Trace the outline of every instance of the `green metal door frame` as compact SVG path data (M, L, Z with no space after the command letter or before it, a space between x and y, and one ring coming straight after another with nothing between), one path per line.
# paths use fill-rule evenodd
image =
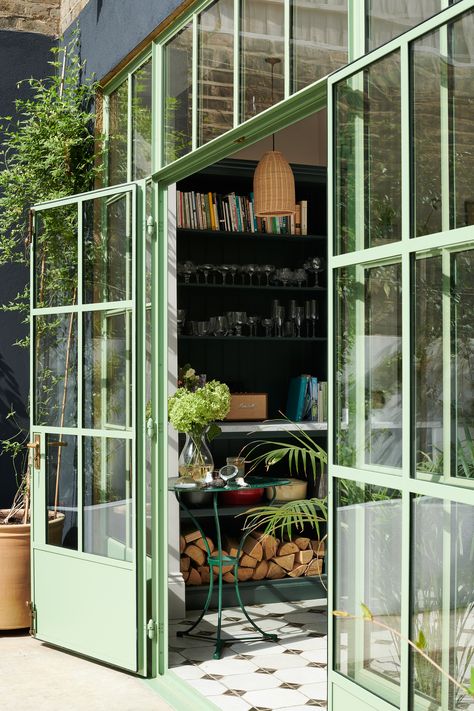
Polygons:
M443 218L443 232L411 238L411 197L413 193L411 168L410 69L409 53L410 43L429 32L437 29L474 7L473 1L462 0L415 28L331 75L328 81L328 224L329 245L328 286L329 300L329 380L331 391L328 420L332 425L333 434L328 438L329 500L328 510L332 513L332 525L328 538L328 614L331 619L335 601L336 544L336 484L341 479L400 490L402 494L401 533L401 634L411 639L411 583L410 578L412 514L412 500L415 495L429 496L449 502L458 502L474 506L474 491L467 482L437 475L415 478L413 469L412 440L412 335L411 264L416 254L428 256L434 253L443 254L444 276L449 271L449 254L474 245L474 228L470 226L449 230L449 219ZM400 262L402 270L402 463L401 470L388 471L381 467L341 466L335 461L336 413L335 405L336 389L335 339L337 324L335 274L341 268L355 266L358 270L391 262ZM364 249L359 243L354 251L338 254L335 248L335 213L336 133L335 128L336 84L357 74L395 51L400 51L401 99L402 232L401 241ZM333 620L328 629L328 707L334 711L372 709L388 711L395 706L379 696L372 680L361 678L359 684L335 670L335 637ZM401 709L410 708L410 665L408 644L401 647L399 697L395 694L392 702ZM443 189L448 191L449 157L446 150L442 156ZM355 203L364 204L364 178L356 180ZM445 437L450 445L449 398L444 401ZM450 338L445 339L443 353L444 367L450 366ZM443 318L449 319L449 293L443 290ZM365 371L361 355L355 366L359 375ZM445 397L449 396L449 378L445 378ZM443 652L444 664L448 654L445 637ZM449 586L443 597L449 608ZM444 704L447 699L446 684L444 684ZM442 127L447 135L447 124ZM449 556L444 562L449 565Z
M141 238L137 244L137 227L143 220L144 182L107 188L39 204L33 207L35 228L37 228L37 215L49 210L71 205L77 207L77 304L57 307L35 308L35 234L30 249L30 375L31 435L40 434L42 442L41 453L41 470L33 475L32 490L32 588L34 601L44 562L35 566L35 554L53 556L52 570L62 559L72 573L77 566L92 565L91 571L100 571L105 589L93 591L93 594L105 595L106 604L113 610L117 590L106 589L107 569L128 571L133 577L133 610L127 610L133 619L133 649L123 654L111 649L104 661L126 667L144 676L147 670L146 625L146 591L144 457L143 439L135 434L144 431L144 398L142 385L144 374L144 342L138 335L143 332L145 307L141 274L144 260ZM82 436L125 439L129 444L133 466L132 493L135 527L135 543L131 563L83 552L82 513L84 501L82 467ZM131 357L131 420L125 428L85 428L82 420L83 400L83 333L82 314L119 312L125 309L131 314ZM128 298L122 301L89 303L83 301L82 288L84 283L83 212L83 203L96 199L127 197L127 223L131 228L129 253L132 264L132 282L128 286ZM78 414L76 427L58 427L35 424L35 376L34 329L35 317L56 315L75 314L77 319L77 390ZM78 551L47 545L44 537L45 487L45 434L70 435L78 437L78 502ZM78 646L68 639L67 626L50 634L47 625L37 633L41 639L86 655L101 657L100 653L89 650L84 642ZM82 618L80 609L68 609L69 600L60 600L62 610L71 620ZM87 632L87 613L86 609L82 623ZM125 664L118 660L126 657L135 661ZM38 609L37 619L41 622L42 610ZM45 608L48 598L47 593L42 599ZM92 585L95 577L93 572L90 581ZM120 617L115 623L120 629Z

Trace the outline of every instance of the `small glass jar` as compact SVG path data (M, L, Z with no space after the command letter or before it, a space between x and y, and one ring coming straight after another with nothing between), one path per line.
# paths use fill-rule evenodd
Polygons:
M237 477L245 477L245 459L241 457L235 456L225 458L228 465L232 465L236 466L238 470Z

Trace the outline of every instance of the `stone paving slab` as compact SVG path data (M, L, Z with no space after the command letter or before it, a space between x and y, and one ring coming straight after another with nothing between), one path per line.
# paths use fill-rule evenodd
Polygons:
M0 632L0 693L5 707L17 711L108 711L171 711L171 707L141 681L133 676L89 661L53 648L21 632Z

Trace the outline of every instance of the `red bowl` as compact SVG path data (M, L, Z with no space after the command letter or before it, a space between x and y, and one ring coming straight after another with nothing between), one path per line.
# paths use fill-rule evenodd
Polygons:
M243 488L241 489L231 490L222 492L221 499L223 504L227 506L250 506L258 503L261 499L264 492L264 488L249 489L251 488Z

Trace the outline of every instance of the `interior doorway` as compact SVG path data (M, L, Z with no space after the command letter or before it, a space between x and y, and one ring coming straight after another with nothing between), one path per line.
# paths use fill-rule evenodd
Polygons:
M224 572L222 634L225 643L219 660L214 658L218 595L217 580L207 613L193 631L194 637L179 636L201 616L211 576L216 579L216 568L209 567L200 528L213 551L217 544L212 495L203 491L183 492L181 511L174 493L169 494L169 668L221 708L272 708L326 705L327 631L325 565L326 513L318 508L326 493L324 465L313 478L311 466L289 470L288 458L266 470L262 463L254 470L251 462L253 445L268 440L278 444L304 446L307 437L325 452L327 444L327 415L324 400L327 377L326 204L326 114L321 111L275 134L275 146L293 167L297 211L295 221L285 218L252 219L253 172L262 155L273 147L271 136L177 183L168 190L169 395L175 392L180 369L188 365L199 375L228 384L232 393L253 393L256 408L262 403L260 417L232 419L219 423L222 433L210 444L216 470L232 456L246 459L246 474L290 478L292 482L285 491L280 487L271 511L292 506L291 500L307 500L311 514L317 510L317 527L307 522L272 532L273 546L266 547L258 537L267 529L263 518L249 537L238 568L238 586L244 611L235 595L235 571L231 566ZM255 491L252 504L240 501L232 491L219 494L219 517L224 553L230 553L250 523L246 512L257 506L263 516L270 503L265 491ZM302 375L312 376L319 402L302 420L288 393ZM184 437L169 429L168 471L170 478L177 476ZM259 639L245 612L269 638Z

